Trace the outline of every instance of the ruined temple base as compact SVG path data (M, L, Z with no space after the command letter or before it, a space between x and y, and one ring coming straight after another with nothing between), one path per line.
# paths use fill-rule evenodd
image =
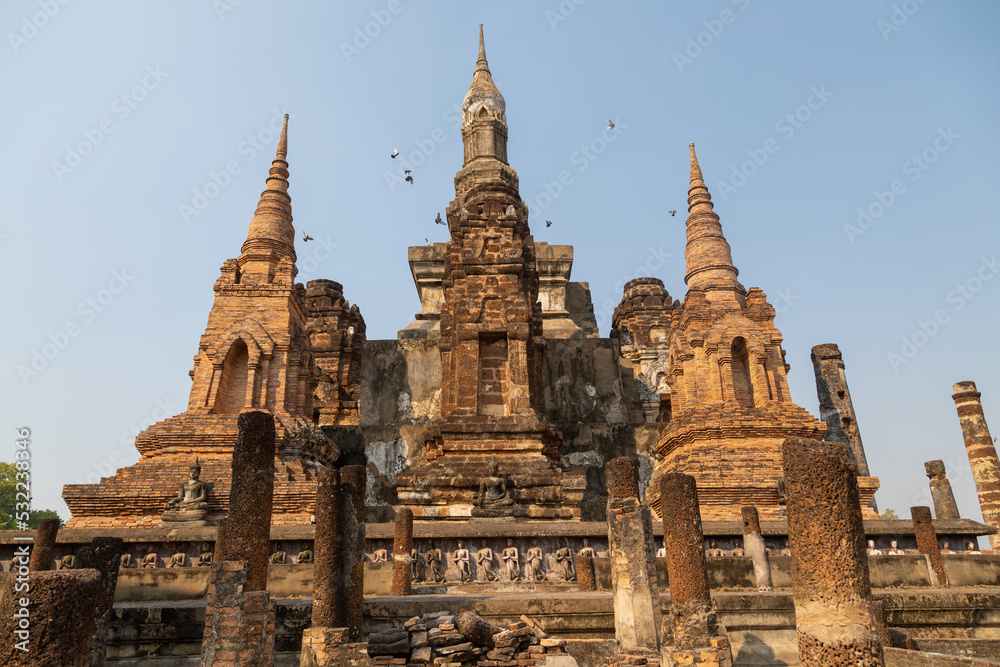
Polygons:
M530 417L509 416L496 418L473 417L467 422L442 424L439 431L428 444L428 464L397 476L397 490L400 506L411 509L416 520L451 519L493 521L526 520L561 520L578 521L582 513L579 507L586 485L585 470L562 470L558 463L559 435ZM508 498L492 504L477 502L481 483L490 476L490 467L495 461L498 466L498 476L506 480Z
M733 667L732 650L727 636L713 637L709 646L690 649L676 649L672 647L663 647L660 663L664 667L675 667L693 665L699 665L705 667Z
M349 643L349 628L313 627L303 630L299 667L325 667L357 665L369 665L370 661L365 650L366 643Z
M581 516L580 504L586 484L584 471L563 471L547 457L538 454L507 454L499 463L499 474L506 478L509 492L514 496L509 504L479 506L476 501L480 484L489 474L491 457L447 455L421 468L397 476L397 490L400 506L412 509L416 520L446 519L503 523L516 520L558 520L579 521Z

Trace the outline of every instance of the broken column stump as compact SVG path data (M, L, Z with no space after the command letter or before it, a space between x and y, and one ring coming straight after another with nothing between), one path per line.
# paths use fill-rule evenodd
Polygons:
M930 508L925 506L910 507L917 548L928 560L929 569L932 586L948 587L948 581L944 568L936 532L932 522Z
M409 595L411 591L411 552L413 548L413 511L407 507L397 510L394 527L393 556L393 577L391 587L391 596Z
M266 591L273 492L275 445L274 416L264 411L251 411L240 414L237 421L239 433L233 453L229 508L229 516L219 524L214 563L211 569L206 605L205 632L202 648L202 664L207 667L252 666L268 667L274 664L274 630L275 604Z
M755 506L743 506L741 510L743 522L743 538L745 555L751 557L754 569L757 587L758 591L772 591L773 587L770 568L769 559L761 531L758 512Z
M944 462L940 460L924 462L926 473L929 479L929 485L934 507L934 514L937 519L961 519L957 505L950 482L947 478Z
M662 663L667 666L707 664L732 665L731 649L724 628L719 621L710 597L707 565L695 477L680 473L670 473L663 476L661 483L661 508L671 601L670 611L663 628Z
M981 395L973 381L955 383L953 396L960 421L966 448L985 523L996 528L1000 528L1000 462L986 421L981 402ZM1000 534L989 535L991 550L1000 554Z
M31 572L44 571L50 569L52 563L56 538L59 526L59 518L43 518L40 522L31 549L30 560L28 567Z
M99 573L101 580L101 589L95 601L95 630L90 645L88 667L103 667L106 662L107 636L114 614L113 606L119 573L121 556L125 550L123 538L113 537L97 537L92 540L89 556L82 567L93 568Z
M635 464L628 457L620 457L606 463L609 497L607 508L616 636L623 650L637 649L658 650L658 631L661 621L660 603L655 571L651 513L648 507L640 503Z
M575 560L578 588L581 591L596 591L596 581L594 569L593 558L586 556L581 556L577 555Z
M0 602L0 664L12 667L85 667L88 663L91 640L95 630L94 611L103 586L100 574L94 569L30 572L17 570L13 569L7 579ZM28 589L15 592L15 587L26 585Z
M792 572L800 664L805 667L882 667L884 663L882 646L873 612L871 589L856 471L845 444L787 437L783 445L783 465L788 507L788 531L792 557Z

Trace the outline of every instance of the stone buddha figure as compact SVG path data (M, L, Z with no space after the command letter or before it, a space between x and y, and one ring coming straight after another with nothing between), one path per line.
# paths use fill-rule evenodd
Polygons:
M479 491L476 498L476 505L483 507L501 507L513 505L514 501L512 490L508 486L506 478L499 474L499 468L496 458L492 458L489 468L489 474L480 482Z
M555 558L562 571L563 580L568 582L575 580L573 553L567 538L563 538L562 547L556 551Z
M472 576L470 561L470 553L464 546L463 542L459 541L457 550L453 553L451 558L459 572L461 582L472 581Z
M493 550L489 546L479 550L476 555L476 559L479 566L482 570L486 581L497 581L499 578L496 572L497 558Z
M202 567L207 567L212 565L214 557L213 553L210 549L209 545L205 545L204 544L198 558L197 566Z
M201 470L197 457L195 463L190 469L189 478L179 488L176 496L168 500L161 518L164 522L185 521L203 521L207 514L209 485L199 479Z

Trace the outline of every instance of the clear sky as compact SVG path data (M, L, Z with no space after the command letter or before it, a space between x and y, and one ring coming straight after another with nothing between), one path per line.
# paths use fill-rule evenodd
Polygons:
M693 140L744 285L761 287L779 311L794 400L816 414L818 407L809 351L816 343L839 343L871 469L881 480L878 503L908 518L910 505L930 504L923 461L944 459L964 517L981 518L951 394L954 381L977 381L993 431L1000 434L1000 368L996 340L1000 291L996 185L1000 171L999 5L992 2L763 2L755 0L668 3L579 0L516 2L188 2L5 0L0 7L0 82L3 92L0 242L3 314L0 460L13 460L15 427L30 426L35 506L62 511L61 484L96 479L138 459L131 441L140 427L185 409L191 367L223 260L237 256L269 167L281 114L291 113L288 156L295 226L317 240L297 247L301 279L337 279L366 318L369 339L394 338L420 308L406 260L406 246L446 240L446 230L432 221L454 196L453 177L463 160L456 111L471 80L481 21L493 76L507 103L510 164L517 170L536 240L575 246L573 279L590 283L603 337L626 280L651 273L682 299L689 142ZM414 185L398 182L403 160L413 164Z

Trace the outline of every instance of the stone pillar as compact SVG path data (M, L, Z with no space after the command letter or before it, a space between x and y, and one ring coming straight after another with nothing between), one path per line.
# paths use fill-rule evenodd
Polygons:
M804 667L880 667L884 665L883 652L874 616L865 540L857 480L857 471L844 444L787 437L783 445L783 466L787 499L788 531L793 564L792 572L800 664Z
M101 580L101 589L95 603L95 630L90 646L88 667L101 667L105 666L107 635L113 616L113 606L119 573L121 555L125 552L123 538L109 537L97 537L92 540L88 562L82 566L98 570Z
M342 576L344 595L344 624L349 628L351 641L361 641L362 630L365 546L366 533L365 520L366 472L364 465L350 465L340 469L341 478Z
M620 457L606 463L609 499L607 507L616 639L623 650L641 649L658 650L658 629L661 623L660 601L655 572L655 552L652 539L652 520L649 508L640 503L636 466L628 457Z
M101 593L102 585L100 574L92 569L66 571L34 571L24 577L8 575L0 601L0 664L12 667L51 667L56 666L79 667L87 664L91 640L95 627L94 618L95 604ZM15 586L28 584L28 592L15 592ZM23 628L20 622L26 615L28 628ZM27 601L27 607L21 607L21 601Z
M932 522L930 508L926 506L916 506L910 508L917 548L923 554L929 559L929 569L931 573L931 582L932 586L948 587L948 579L944 569L936 532Z
M210 579L206 601L206 626L201 655L201 664L206 667L274 667L274 637L275 603L269 599L269 593L265 590L246 590L252 571L247 561L215 561L211 567Z
M239 433L232 457L232 474L227 519L219 528L214 558L215 562L226 561L246 561L248 565L246 591L266 590L269 553L274 471L275 437L274 417L270 414L260 411L249 411L238 415Z
M315 509L313 602L311 622L313 627L343 627L343 599L341 563L341 515L340 472L336 469L330 469L319 474Z
M326 667L339 664L339 648L347 639L348 632L344 622L344 606L342 564L342 508L340 470L330 469L319 474L315 507L313 601L311 627L304 630L300 660L300 667Z
M835 343L816 345L812 349L811 358L814 366L820 409L820 417L828 426L826 441L843 443L847 446L850 458L855 463L859 476L866 477L870 475L857 422L846 379L845 368L841 352Z
M411 591L411 552L413 548L413 513L411 509L402 508L397 510L394 528L393 555L393 577L391 587L391 596L409 595Z
M680 473L670 473L663 476L661 483L661 506L671 603L669 617L664 626L662 661L666 666L694 664L732 665L731 651L724 627L719 623L710 597L704 541L695 477Z
M953 398L955 402L973 475L985 523L996 528L1000 528L1000 463L985 418L980 399L981 395L977 390L973 381L955 383ZM1000 553L1000 534L989 535L991 547L994 552Z
M237 421L239 432L233 453L228 517L219 525L206 602L205 631L201 656L205 667L268 667L274 664L274 629L275 605L266 589L267 581L273 490L275 443L274 417L268 412L249 411L239 415Z
M49 570L52 563L56 539L60 521L56 518L42 518L35 536L30 555L29 571L34 572Z
M583 591L596 591L596 581L594 569L593 558L585 556L575 556L575 563L577 577L578 590Z
M743 533L744 551L746 555L751 557L753 563L758 591L772 591L773 589L769 560L759 522L759 515L755 506L743 506L741 510L743 522Z
M958 510L956 501L949 481L946 476L945 466L942 460L924 462L925 470L928 477L931 495L933 500L935 518L940 519L957 519L961 518Z

